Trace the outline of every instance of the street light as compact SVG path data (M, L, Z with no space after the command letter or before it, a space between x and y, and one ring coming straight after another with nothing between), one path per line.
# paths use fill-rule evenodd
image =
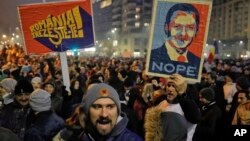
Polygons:
M7 35L3 34L2 36L5 40L7 37Z

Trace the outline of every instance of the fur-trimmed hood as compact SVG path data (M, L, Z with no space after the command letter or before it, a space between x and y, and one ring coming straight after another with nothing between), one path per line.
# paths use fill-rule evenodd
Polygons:
M160 108L156 107L151 107L153 108L150 108L146 111L145 120L146 121L144 125L145 129L145 141L161 141L163 140L162 129L160 125L161 125L161 121L160 118L162 111Z

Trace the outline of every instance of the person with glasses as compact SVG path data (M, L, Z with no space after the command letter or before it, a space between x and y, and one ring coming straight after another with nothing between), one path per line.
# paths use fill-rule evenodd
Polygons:
M14 101L4 106L0 114L0 126L4 127L9 129L16 134L17 134L21 141L23 140L26 127L26 123L27 117L30 111L29 103L29 99L30 95L33 91L34 90L32 85L28 80L22 79L17 82L17 83L14 90Z

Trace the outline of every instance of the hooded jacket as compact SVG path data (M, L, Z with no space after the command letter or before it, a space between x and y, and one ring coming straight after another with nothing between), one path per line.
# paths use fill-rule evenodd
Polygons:
M163 111L157 107L152 107L147 110L145 118L145 125L144 123L145 129L145 141L186 141L187 137L187 123L184 117L184 116L181 115L175 112L165 111Z

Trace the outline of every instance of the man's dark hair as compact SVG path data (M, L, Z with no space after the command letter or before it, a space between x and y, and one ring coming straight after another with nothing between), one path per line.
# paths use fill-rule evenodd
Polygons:
M190 13L194 13L195 14L196 28L197 26L196 30L196 34L198 32L200 19L199 17L199 13L195 7L193 5L185 3L178 3L180 4L176 4L170 8L166 16L166 20L165 25L167 24L168 26L168 30L166 31L165 29L165 32L168 37L170 36L169 29L169 24L171 21L171 17L173 16L174 12L178 11L182 11Z
M239 90L237 93L238 96L239 94L240 93L244 93L246 98L247 98L248 101L250 99L249 92L248 90Z

